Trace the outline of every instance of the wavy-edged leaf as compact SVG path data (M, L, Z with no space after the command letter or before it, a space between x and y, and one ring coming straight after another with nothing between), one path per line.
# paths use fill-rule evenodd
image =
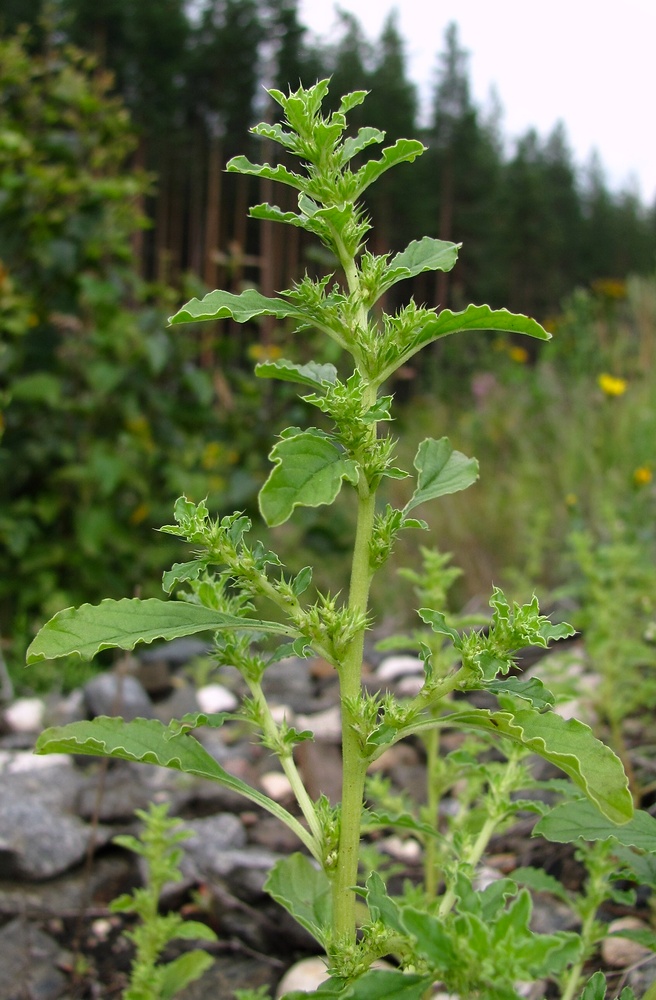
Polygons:
M379 290L381 294L398 281L415 276L425 271L450 271L456 263L459 249L461 245L432 238L426 236L419 240L412 241L405 250L395 255L390 261Z
M493 712L483 709L474 709L455 713L448 720L459 727L472 728L495 732L523 745L563 770L609 820L618 824L626 824L633 817L633 804L626 777L621 762L611 749L596 738L589 727L577 720L565 720L554 712L542 713L529 709L512 712Z
M28 648L27 665L46 659L75 654L90 659L103 649L116 648L130 650L140 642L149 643L156 639L172 639L210 630L235 629L260 631L294 637L298 634L293 628L276 623L243 618L181 601L164 601L153 598L145 600L124 598L118 601L107 599L96 605L85 604L78 608L70 608L60 611L44 625Z
M534 833L554 842L569 843L579 839L590 841L605 840L612 837L620 844L656 854L656 819L646 812L638 809L629 821L618 825L602 814L587 799L563 802L556 806L540 820L534 829Z
M255 289L249 288L238 294L222 290L211 291L201 299L193 298L168 320L170 325L190 322L231 318L241 324L258 316L272 315L279 319L296 315L296 307L280 298L271 298L263 295Z
M307 179L291 171L281 164L272 167L268 164L253 164L246 156L241 155L231 158L226 167L226 172L236 172L260 177L283 183L300 191L304 190L307 184Z
M371 159L354 174L355 185L354 200L360 197L365 190L386 171L395 165L405 162L411 162L424 152L426 147L418 140L399 139L394 145L383 150L380 159Z
M164 592L170 594L175 585L182 582L199 579L197 578L207 567L208 562L206 558L191 560L184 563L175 563L170 570L164 572L162 579L162 588Z
M293 816L278 803L225 770L189 731L175 732L156 719L137 719L129 721L100 715L91 721L75 722L65 726L48 728L38 737L35 748L37 754L68 753L108 757L162 766L212 780L236 792L265 809L288 825L315 856L316 850L312 836Z
M447 437L437 440L430 438L426 439L420 444L413 464L418 471L417 488L403 510L404 515L426 501L465 489L474 483L478 477L478 463L476 459L468 458L460 452L454 450Z
M338 494L344 478L356 484L358 475L356 462L347 458L328 437L318 435L310 430L281 439L275 446L269 456L276 464L259 494L260 511L268 525L275 526L284 523L291 515L296 505L313 507L332 503Z
M260 203L250 208L249 213L250 217L262 221L271 221L289 224L312 231L308 226L308 221L307 216L289 211L283 211L279 206L267 203Z
M385 136L385 132L373 127L366 127L359 129L356 137L349 137L345 139L338 153L339 163L343 166L348 162L356 155L372 144L384 142Z
M517 697L529 702L535 709L540 710L551 707L555 702L555 697L538 678L532 677L526 680L520 677L511 676L500 679L496 679L486 684L486 690L491 691L501 700L504 696Z
M337 379L337 370L331 363L321 364L313 361L303 365L296 364L289 360L283 358L273 361L268 361L257 364L255 368L255 374L262 378L271 378L306 385L320 390L327 384L334 384Z
M264 886L265 891L282 906L325 948L328 942L332 917L332 890L330 881L324 871L318 868L305 856L299 853L295 853L276 862L270 872Z
M445 308L435 316L430 316L423 321L416 333L400 354L396 356L381 372L377 379L382 384L400 365L405 363L415 354L430 343L443 337L464 331L491 331L521 333L540 340L549 340L552 336L537 321L522 314L516 314L504 309L493 310L487 305L470 305L465 309L457 313Z

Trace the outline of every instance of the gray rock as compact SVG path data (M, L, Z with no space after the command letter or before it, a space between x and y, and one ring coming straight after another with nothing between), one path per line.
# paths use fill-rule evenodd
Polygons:
M283 702L297 712L302 712L311 710L314 697L314 682L310 672L310 667L307 660L291 657L270 665L265 672L263 683L267 698L270 703Z
M92 832L90 827L76 817L61 811L65 793L55 785L45 788L42 782L31 780L32 772L27 775L4 775L0 784L0 878L24 878L28 880L38 880L54 877L84 860ZM106 843L111 833L100 826L95 833L95 839L98 844Z
M139 660L145 664L151 664L163 661L173 667L182 666L196 657L205 655L211 651L212 645L197 639L189 637L181 637L145 650L139 653Z
M57 942L38 928L24 919L16 918L0 930L0 1000L55 1000L63 994L67 980L55 965L61 952Z
M154 714L153 705L145 690L136 678L128 675L109 672L100 674L86 684L84 688L85 701L91 716L120 716L127 720L132 720L139 717L152 718Z

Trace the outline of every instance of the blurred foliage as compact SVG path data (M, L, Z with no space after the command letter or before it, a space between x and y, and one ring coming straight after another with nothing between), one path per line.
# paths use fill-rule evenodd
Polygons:
M88 56L71 47L38 55L30 54L23 34L0 43L0 399L3 433L0 445L0 632L12 644L16 663L35 626L56 609L78 602L125 594L146 579L159 592L158 573L176 555L169 542L154 535L153 528L168 520L172 502L183 491L197 500L209 494L212 504L241 505L249 502L257 487L276 415L272 402L265 416L259 387L243 371L243 349L207 326L200 335L166 328L166 315L174 310L169 294L136 278L130 242L144 223L138 202L152 188L152 178L129 165L135 139L122 101L109 94L110 80Z

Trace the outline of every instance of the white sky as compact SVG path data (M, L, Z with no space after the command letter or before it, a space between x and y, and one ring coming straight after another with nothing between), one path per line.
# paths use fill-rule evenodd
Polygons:
M458 24L461 47L470 52L469 68L473 99L480 106L487 107L491 86L496 87L503 110L502 133L511 140L533 126L544 139L559 119L564 121L577 166L585 165L593 149L599 152L610 189L634 189L648 205L656 201L656 0L624 0L619 4L604 0L388 0L341 0L339 7L355 14L369 40L375 41L390 10L397 9L400 34L405 39L408 76L418 85L423 108L428 104L434 84L438 53L444 50L444 31L451 20ZM335 8L332 0L299 0L300 21L325 43L336 29Z

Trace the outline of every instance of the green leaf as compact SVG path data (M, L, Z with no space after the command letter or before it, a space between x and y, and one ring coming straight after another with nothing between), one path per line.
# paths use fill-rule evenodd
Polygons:
M372 127L366 127L359 129L355 137L346 138L338 154L340 165L345 165L356 155L372 144L384 142L385 136L384 132Z
M331 925L332 913L332 894L331 883L323 870L316 868L306 856L296 853L275 863L268 876L264 886L265 890L282 906L325 948L327 944Z
M495 694L500 700L507 696L514 698L521 698L529 702L535 709L540 710L553 706L555 700L554 696L539 679L535 677L525 680L519 677L512 676L487 682L485 686L487 690Z
M162 582L162 588L164 592L170 594L176 584L191 580L196 580L201 573L207 568L207 559L198 559L180 563L175 563L171 569L163 573Z
M281 164L272 167L268 164L255 164L248 160L246 156L241 155L231 158L226 167L226 171L257 176L287 184L301 191L305 190L307 179L289 170Z
M450 271L454 266L457 260L460 245L424 236L422 239L411 242L405 250L395 255L390 261L384 274L381 292L387 289L397 281L415 276L420 273L433 270Z
M311 362L304 365L298 365L286 359L259 363L255 368L255 374L259 377L276 379L310 386L320 390L328 384L335 384L337 377L337 371L334 365Z
M603 971L598 971L590 978L584 988L579 1000L605 1000L607 984Z
M404 972L371 969L359 978L349 983L337 978L330 978L310 995L320 998L339 998L339 1000L423 1000L432 984L430 978ZM285 994L282 1000L307 1000L308 992L296 990Z
M427 438L420 444L415 458L414 465L418 472L417 487L412 497L403 509L404 515L426 501L462 490L473 484L478 477L478 462L453 449L448 439L444 437L438 440Z
M587 841L601 841L612 838L622 845L656 853L656 820L648 813L640 810L636 811L631 819L618 825L598 811L588 800L583 799L561 803L540 820L534 829L534 833L554 842L567 843L580 839Z
M366 189L386 171L395 165L405 162L411 162L424 152L425 148L421 141L415 140L399 139L394 145L383 150L381 159L370 160L359 169L354 176L355 184L355 189L352 200L358 199Z
M243 618L181 601L163 601L153 598L145 600L123 598L118 601L107 599L96 605L85 604L78 608L64 609L43 626L29 647L27 653L27 664L31 665L43 659L51 659L76 653L89 660L101 650L115 647L130 650L139 642L149 643L159 638L168 640L208 630L237 629L262 631L294 637L298 634L292 628L275 623Z
M208 925L199 921L191 920L183 920L177 928L175 934L175 939L213 941L217 940L217 935Z
M506 736L548 760L566 773L608 819L617 824L627 823L633 815L633 803L626 776L619 758L604 744L595 738L590 728L577 720L565 720L553 712L540 713L531 709L495 713L482 709L454 713L448 720L459 726L479 728Z
M177 958L163 966L157 968L159 983L158 996L163 1000L169 1000L190 983L201 977L214 963L214 957L202 950L194 950L182 954Z
M295 507L299 505L313 507L332 503L340 491L343 478L355 484L358 476L357 465L353 460L346 459L342 451L327 437L321 436L311 429L282 439L275 445L269 456L276 464L259 494L259 504L262 515L269 526L281 525L290 517Z
M514 881L536 892L548 893L559 899L569 905L571 905L571 899L563 885L554 877L548 874L542 869L530 867L521 867L516 869L512 873L512 877Z
M276 802L225 770L189 731L176 731L155 719L137 719L129 721L101 716L95 719L47 729L38 737L35 748L36 754L67 753L109 757L162 766L215 781L219 784L236 792L265 809L288 825L312 854L317 853L313 838L297 819Z
M240 323L247 322L254 317L270 315L280 318L296 315L296 307L282 299L265 297L257 290L250 288L239 294L235 294L221 290L212 291L201 299L193 298L168 320L170 325L198 321L231 318Z
M514 314L505 309L493 310L487 305L470 305L464 310L459 312L443 309L437 316L429 315L409 344L383 369L377 379L379 383L383 382L398 368L429 343L446 336L465 331L492 331L520 333L542 340L548 340L552 337L537 321L522 314Z

